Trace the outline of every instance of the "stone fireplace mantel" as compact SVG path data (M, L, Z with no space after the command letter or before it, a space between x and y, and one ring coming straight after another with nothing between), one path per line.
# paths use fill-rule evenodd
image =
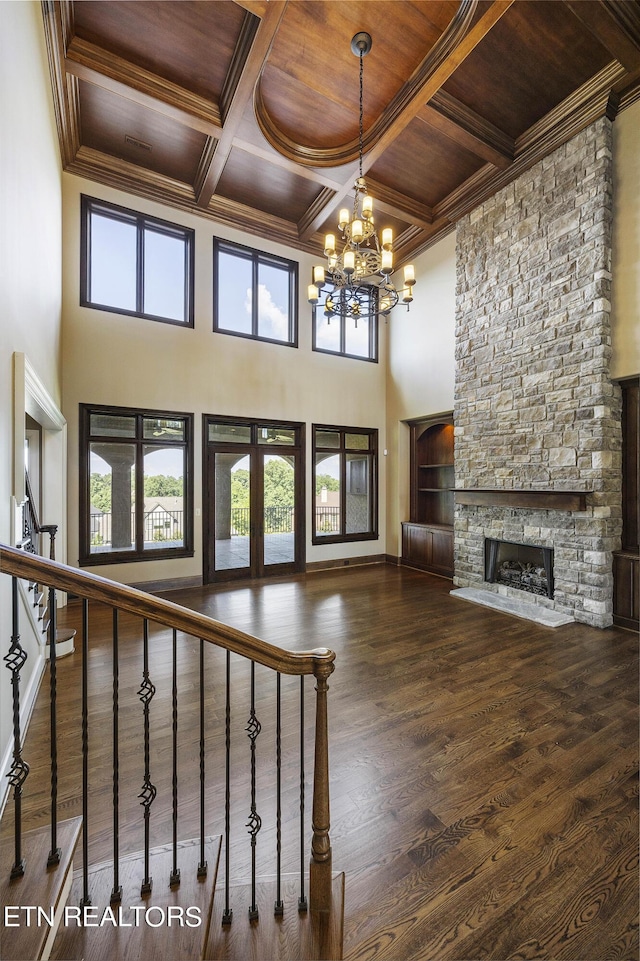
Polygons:
M580 491L565 491L522 489L464 488L458 488L454 491L456 503L461 505L487 507L502 507L570 511L586 511L588 492Z

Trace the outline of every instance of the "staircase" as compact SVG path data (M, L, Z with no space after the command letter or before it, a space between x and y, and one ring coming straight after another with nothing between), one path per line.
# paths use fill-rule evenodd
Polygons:
M120 866L121 902L111 901L113 874L111 861L90 868L91 904L82 905L82 871L72 872L72 856L81 831L81 819L77 818L59 824L59 838L67 856L43 873L10 880L11 863L2 857L1 904L11 907L2 940L2 961L76 961L151 961L155 959L218 959L222 961L284 961L294 959L341 959L344 876L336 873L332 880L332 906L326 914L297 910L298 878L291 875L281 878L282 902L291 908L277 915L272 911L277 887L276 879L256 881L259 922L223 924L224 896L216 885L222 837L205 838L208 869L205 876L198 876L200 848L198 839L178 844L181 877L179 885L168 883L173 860L170 844L150 850L150 867L155 886L148 896L141 896L139 880L144 859L142 854L123 858ZM26 861L46 863L49 836L45 828L26 833L23 848ZM233 885L232 901L240 905L248 904L252 887L250 881Z
M327 680L335 666L331 651L289 652L172 603L24 551L0 546L0 572L13 578L12 636L4 662L11 672L14 703L14 753L9 779L13 792L14 845L3 844L0 866L3 905L11 907L0 953L4 961L51 958L59 961L190 958L268 961L342 958L344 875L333 872L329 829ZM43 585L52 614L48 695L51 721L50 814L47 825L22 833L22 805L30 787L19 711L20 673L26 655L20 646L18 588L20 579ZM73 735L65 712L64 746L57 730L58 703L69 694L59 687L55 591L64 590L82 598L81 659L83 692ZM111 637L102 637L100 650L113 653L108 671L90 672L91 647L89 601L111 608ZM82 768L82 816L59 821L58 783L67 763ZM155 690L152 626L172 631L171 691ZM306 803L305 742L309 739L304 680L309 673L316 678L310 825ZM154 803L168 835L164 844L152 848L150 826ZM257 873L256 849L261 844L274 852L272 874ZM89 854L92 835L100 838L101 852L110 839L114 850L110 858L93 864ZM139 758L131 771L131 752L121 761L120 738L139 738ZM143 849L130 853L131 815L140 819L134 836L144 835ZM199 822L199 833L190 840L179 840L181 822ZM265 763L264 735L276 745L272 763ZM219 835L204 832L215 816L221 822ZM292 744L300 762L296 773L289 758ZM261 682L270 683L272 695L260 694ZM130 676L133 662L140 666L139 677ZM185 670L197 652L192 674ZM193 723L186 738L177 734ZM298 862L298 872L282 870ZM286 731L293 716L294 731Z
M22 507L22 535L19 546L23 550L38 555L42 553L42 543L44 535L49 537L49 558L55 561L55 540L58 529L58 525L41 525L38 514L28 472L25 470L25 485L26 497ZM35 632L43 637L45 644L45 657L49 661L50 653L49 633L51 621L48 594L38 583L30 581L27 588L29 600L25 597L31 621ZM59 658L74 652L75 629L65 631L56 631L56 651Z
M21 873L11 861L11 847L5 843L1 848L0 869L0 893L5 913L0 954L4 961L38 961L42 958L49 958L54 939L61 922L71 888L73 872L73 858L82 825L81 817L60 824L59 837L63 854L56 863L47 866L50 837L48 828L40 828L27 833L22 837L21 853L24 864L40 865L40 870Z

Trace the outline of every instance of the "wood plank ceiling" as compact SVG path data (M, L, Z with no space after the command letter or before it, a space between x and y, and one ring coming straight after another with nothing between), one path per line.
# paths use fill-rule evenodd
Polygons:
M349 205L357 170L359 65L349 46L352 36L361 29L371 33L374 46L364 61L364 172L376 205L377 225L395 228L397 261L411 258L449 231L457 219L600 116L610 117L640 97L640 0L288 0L45 0L42 5L63 165L68 171L319 255L325 230L335 230L338 207Z

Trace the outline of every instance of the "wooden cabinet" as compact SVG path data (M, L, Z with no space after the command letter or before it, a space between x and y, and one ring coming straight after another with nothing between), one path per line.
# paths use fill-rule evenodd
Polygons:
M415 524L411 522L402 522L402 563L449 577L453 577L453 529L432 527L422 524Z
M410 496L410 521L402 523L402 562L449 577L453 576L454 466L453 419L451 412L409 422L411 435Z
M637 553L621 551L613 554L614 594L614 622L621 626L637 630L640 625L640 558Z
M640 497L640 379L636 377L621 381L622 397L622 550L614 553L613 564L614 586L613 618L615 624L637 630L640 626L639 606L640 584L640 513L639 509Z

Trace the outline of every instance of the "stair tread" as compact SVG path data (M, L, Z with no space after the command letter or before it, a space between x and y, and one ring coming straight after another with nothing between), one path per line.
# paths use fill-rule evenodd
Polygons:
M151 893L141 898L140 887L144 874L144 857L142 852L120 859L119 878L122 888L121 915L117 905L110 906L118 925L112 924L109 913L104 924L100 924L110 903L110 897L113 886L113 866L111 861L92 866L88 883L92 907L88 915L93 925L79 926L72 915L66 919L68 923L60 928L51 953L51 959L62 961L103 961L107 958L130 961L176 958L201 958L208 935L221 841L219 837L205 838L205 855L208 865L207 877L197 878L201 842L195 839L179 843L178 850L178 864L181 873L180 884L172 889L168 884L173 862L172 845L162 845L151 850L149 873L153 883ZM169 908L198 909L201 923L196 927L187 926L187 917L183 913L183 926L175 913L169 926L167 920ZM82 873L76 872L68 905L75 909L82 896ZM145 911L149 911L149 924L145 923ZM132 908L145 908L138 913ZM136 912L140 922L135 924Z
M259 911L259 920L251 922L247 919L248 908L251 903L251 886L249 882L231 885L230 905L233 911L233 922L223 927L224 891L219 888L216 893L209 937L204 958L214 961L295 961L339 961L342 957L344 908L344 873L334 873L332 881L332 911L322 915L311 912L298 912L299 875L284 875L281 884L281 893L284 904L284 916L274 917L274 905L277 887L275 879L259 879L256 884L256 901Z
M63 893L72 868L73 855L82 826L82 817L77 817L57 823L57 843L61 850L61 859L58 865L47 867L47 860L50 850L51 835L49 826L38 828L23 834L21 849L25 864L24 876L11 880L10 875L14 859L14 844L4 840L1 850L1 866L0 895L3 906L39 906L48 913L63 907ZM26 915L22 912L14 919L20 922L19 926L5 929L2 940L2 961L33 961L41 956L50 931L47 923L37 924L33 915L28 925Z

